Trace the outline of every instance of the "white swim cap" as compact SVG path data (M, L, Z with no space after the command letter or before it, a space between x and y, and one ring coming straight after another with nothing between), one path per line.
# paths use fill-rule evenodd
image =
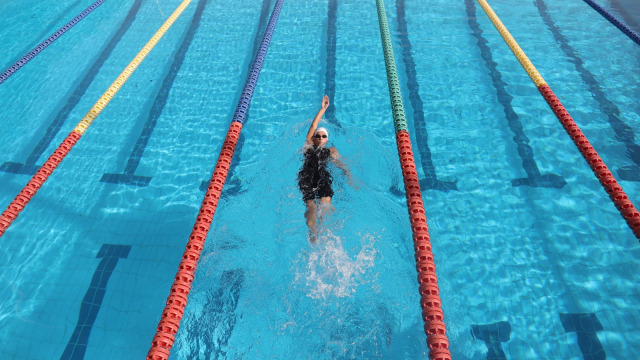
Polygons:
M329 137L329 133L327 129L323 127L319 127L315 130L314 134L315 136L318 132L322 131L326 133L327 135L327 140Z

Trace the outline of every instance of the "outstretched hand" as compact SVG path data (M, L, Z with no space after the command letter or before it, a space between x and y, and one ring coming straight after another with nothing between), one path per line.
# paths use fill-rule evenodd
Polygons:
M326 110L328 108L329 104L329 99L328 95L325 95L323 98L322 102L322 106L321 106L323 110Z

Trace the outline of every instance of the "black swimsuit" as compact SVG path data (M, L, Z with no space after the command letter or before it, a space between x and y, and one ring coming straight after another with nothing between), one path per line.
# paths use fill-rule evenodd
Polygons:
M333 178L327 169L327 166L331 156L331 152L329 148L320 147L313 145L307 149L304 155L304 163L298 174L298 184L303 196L303 202L317 198L326 197L331 197L334 193L331 187Z

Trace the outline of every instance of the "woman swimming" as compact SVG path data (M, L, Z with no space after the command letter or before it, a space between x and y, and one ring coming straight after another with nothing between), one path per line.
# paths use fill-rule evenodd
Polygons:
M332 197L334 194L332 187L333 178L328 169L328 162L332 162L345 173L351 184L351 175L349 170L346 165L340 159L340 155L335 147L326 147L328 140L328 130L323 127L318 127L319 122L329 105L329 99L327 95L324 95L321 107L314 119L307 134L305 143L303 147L304 158L304 162L302 167L298 174L298 185L303 196L303 200L306 205L305 218L309 229L311 241L315 241L317 233L316 208L316 201L319 199L321 207L325 210L330 210Z

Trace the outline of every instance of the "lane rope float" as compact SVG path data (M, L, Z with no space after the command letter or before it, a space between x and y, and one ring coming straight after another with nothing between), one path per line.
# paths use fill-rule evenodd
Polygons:
M248 76L214 170L192 231L164 308L150 349L147 355L147 360L167 360L182 319L197 267L220 197L231 163L235 148L248 112L253 93L257 83L282 6L284 0L278 0L274 6L273 11L254 61Z
M452 360L448 341L437 280L436 272L425 211L410 140L403 103L400 84L397 73L392 44L383 0L376 0L378 16L389 90L398 152L402 171L409 214L413 236L416 266L418 274L419 290L421 298L420 302L429 352L429 358L435 360Z
M634 31L620 20L601 6L592 0L583 0L590 6L599 13L620 30L632 40L640 46L640 35Z
M6 210L0 215L0 237L1 237L52 173L66 156L92 123L103 110L139 65L189 4L192 0L184 0L123 71L105 92L48 159L40 168L27 184L10 204Z
M637 239L640 239L640 214L628 197L621 186L575 122L525 54L512 36L489 5L486 0L477 0L496 28L538 89L541 94L581 153L620 213L630 227Z
M0 75L0 84L1 84L42 51L61 36L85 17L99 6L107 0L98 0L54 33L25 55L19 60L3 72Z

